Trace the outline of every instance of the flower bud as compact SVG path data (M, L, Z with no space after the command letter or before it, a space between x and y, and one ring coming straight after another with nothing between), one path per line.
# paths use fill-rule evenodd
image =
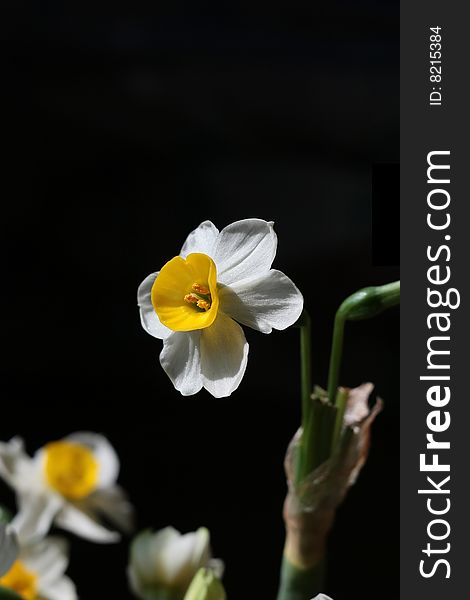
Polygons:
M128 572L131 589L137 597L142 599L163 597L178 600L182 600L188 588L199 569L209 566L211 557L209 544L210 538L209 531L204 528L200 528L195 532L188 533L183 535L171 526L154 533L149 530L140 533L132 543L130 554L130 561Z
M346 299L339 308L338 313L343 318L350 321L361 320L371 318L391 307L400 303L400 282L394 282L386 285L371 287L367 287L357 291Z

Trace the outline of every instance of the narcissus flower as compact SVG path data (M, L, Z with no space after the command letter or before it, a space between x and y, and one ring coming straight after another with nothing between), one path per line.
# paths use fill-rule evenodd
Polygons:
M6 573L0 579L0 588L14 591L23 600L76 600L77 596L74 584L68 577L64 575L68 565L67 543L59 538L50 537L20 548L18 557Z
M19 549L16 535L10 526L4 523L0 523L0 577L6 573L11 567L18 555Z
M119 539L119 534L103 526L100 521L102 517L126 532L132 526L132 509L123 491L116 484L119 468L119 460L110 443L102 435L80 432L50 443L38 450L32 459L25 452L22 440L16 437L6 443L0 442L0 474L15 491L17 495L19 510L12 523L21 539L32 540L44 537L53 522L58 526L96 542L113 542Z
M272 223L257 219L248 219L233 223L219 232L212 222L205 221L189 235L179 255L165 264L160 271L150 274L139 287L138 298L142 325L149 334L163 340L163 349L160 355L160 363L181 395L194 395L203 387L216 397L227 397L238 387L246 369L248 352L248 344L239 323L268 334L274 329L283 330L295 323L303 310L303 297L290 279L280 271L271 268L276 253L277 239Z
M158 593L166 592L169 597L179 600L183 597L198 570L213 564L217 570L221 570L220 561L211 561L210 542L210 536L208 530L204 528L200 528L195 532L188 533L183 535L171 526L156 532L144 531L136 537L131 546L128 574L131 588L136 595L144 600L151 597L158 597Z

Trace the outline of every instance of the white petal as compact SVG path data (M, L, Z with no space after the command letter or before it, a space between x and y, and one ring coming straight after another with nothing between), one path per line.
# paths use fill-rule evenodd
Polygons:
M99 489L87 498L87 506L91 513L98 513L104 516L108 520L124 531L129 532L133 529L134 523L134 510L125 493L118 485L104 489Z
M198 227L198 228L191 232L187 238L181 250L180 254L184 259L188 254L195 253L203 253L212 257L213 250L219 231L211 221L203 221Z
M162 569L159 560L160 555L167 544L180 537L180 533L172 527L167 527L155 533L149 530L141 532L133 541L131 547L131 556L132 578L134 582L139 589L149 583L156 583L165 579L165 573Z
M192 557L191 561L194 570L196 571L200 568L206 566L210 558L210 534L207 528L201 527L193 534L194 538Z
M209 537L207 530L201 530L202 536L199 532L191 532L173 539L166 543L158 555L158 562L165 576L165 581L169 586L176 585L181 588L185 588L189 585L200 565L200 561L205 558L204 553L207 549ZM200 548L202 540L204 547Z
M78 598L75 586L69 577L64 576L53 583L44 586L40 586L39 590L40 596L46 600L77 600Z
M327 596L324 594L320 594L311 600L333 600L328 596Z
M160 356L160 362L163 368L172 381L176 389L184 396L196 394L202 387L200 351L200 331L194 331L190 332L173 332L164 342L164 346Z
M130 562L127 567L127 574L129 586L134 595L139 598L142 598L143 592L145 585L136 567L135 563Z
M215 323L202 331L201 340L201 369L204 386L214 397L225 397L230 395L239 385L246 369L249 347L242 329L234 320L219 311Z
M34 470L34 466L31 458L25 453L23 440L17 436L6 442L0 442L0 476L12 487L17 490L30 488L37 478L31 476Z
M164 339L170 335L172 331L161 323L151 301L151 290L154 282L159 273L160 272L155 272L146 277L140 285L138 289L138 304L140 311L141 324L147 333L159 339Z
M290 279L280 271L271 270L266 274L256 278L246 279L235 283L230 286L221 286L219 291L220 305L220 310L229 315L238 322L265 333L270 333L274 329L283 330L295 323L298 319L303 309L303 298L301 293Z
M127 574L129 586L134 595L138 598L143 598L145 587L145 583L142 578L140 574L137 570L135 564L131 562L127 567Z
M18 512L11 523L12 528L16 531L21 544L26 544L44 537L48 532L56 515L63 505L63 499L58 495L53 493L45 494L39 494L19 493L17 497L18 501Z
M210 558L207 563L207 568L211 570L215 575L218 579L222 579L225 571L225 564L223 560L221 559L214 558Z
M87 447L91 450L99 465L99 487L104 488L114 485L118 477L120 465L118 456L114 449L107 439L102 435L90 432L76 432L66 437L65 439Z
M273 224L259 219L247 219L233 223L222 230L219 235L214 250L214 258L217 268L217 280L221 283L229 285L239 280L259 276L265 273L270 269L276 253L277 243L277 237L273 229Z
M66 539L55 537L48 537L41 541L26 547L21 554L21 559L29 569L37 573L39 578L39 585L41 589L48 584L52 584L62 577L68 565L68 545Z
M7 573L18 556L19 548L17 538L13 529L6 524L0 523L0 577Z
M91 541L99 543L109 543L119 541L120 535L116 532L110 531L101 525L90 515L70 504L66 504L58 514L55 521L58 526Z

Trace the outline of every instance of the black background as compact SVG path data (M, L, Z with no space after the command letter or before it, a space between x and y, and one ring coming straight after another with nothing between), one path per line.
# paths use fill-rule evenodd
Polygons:
M8 359L1 364L2 406L1 440L21 433L31 452L47 441L83 428L102 432L109 437L122 459L121 481L138 509L138 527L172 525L186 532L204 524L211 529L214 553L226 561L225 583L230 599L274 598L283 541L282 504L285 493L282 462L285 449L299 422L298 332L246 333L251 346L248 368L240 389L227 399L214 399L205 392L185 399L176 392L157 362L161 344L140 329L135 290L142 279L177 254L187 234L206 218L220 227L240 218L257 217L275 221L280 244L274 266L288 274L302 291L313 320L315 382L325 386L333 315L341 299L362 286L397 280L399 268L378 266L371 255L371 176L374 165L398 162L398 2L337 2L288 4L282 9L259 10L252 5L196 12L180 3L137 17L129 12L92 19L52 1L36 17L33 44L11 43L13 63L22 66L27 46L35 77L32 119L19 143L34 162L18 176L18 195L4 208L5 278L2 332ZM348 325L341 383L353 386L370 379L385 402L385 409L375 422L370 460L340 511L331 537L327 590L336 600L398 597L398 309L371 321ZM73 539L70 571L84 600L106 597L128 598L125 573L127 543L105 547ZM26 103L21 84L16 86L18 110ZM3 486L0 496L13 508L13 495ZM23 185L33 175L31 194Z

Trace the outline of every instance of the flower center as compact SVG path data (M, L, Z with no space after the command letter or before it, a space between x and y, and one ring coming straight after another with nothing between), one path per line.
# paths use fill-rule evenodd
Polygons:
M191 287L192 291L184 296L184 300L190 304L194 306L195 309L199 309L201 311L208 311L211 307L211 297L210 290L206 287L198 283L194 283Z
M89 495L96 487L98 481L99 467L98 463L90 449L80 444L67 441L51 442L45 446L45 461L44 465L46 478L49 485L65 497L74 500L80 499Z
M154 283L151 292L152 303L161 323L174 331L189 331L203 329L210 326L214 321L217 315L219 300L217 286L217 275L215 263L209 256L201 253L192 253L185 259L179 256L174 258L164 265Z
M0 586L13 590L24 600L35 600L37 593L37 575L32 571L28 570L20 560L17 560L6 574L0 578Z

